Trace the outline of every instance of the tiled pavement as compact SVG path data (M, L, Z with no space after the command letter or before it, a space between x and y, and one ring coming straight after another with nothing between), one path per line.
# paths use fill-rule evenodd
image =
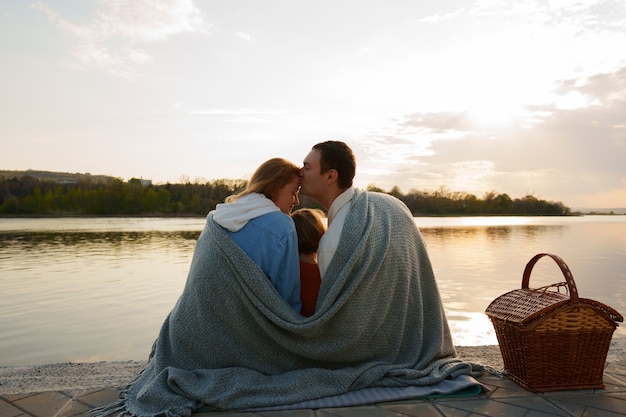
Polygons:
M311 410L312 409L253 413L234 412L214 413L197 413L192 417L376 417L471 417L475 416L506 417L538 417L542 416L603 417L626 416L626 361L622 361L617 364L607 364L604 377L605 389L595 390L562 391L550 393L537 394L526 391L511 381L490 375L479 378L480 382L491 388L490 392L473 397L453 397L423 400L409 400L354 407ZM91 408L109 403L117 399L119 391L115 388L0 395L0 417L59 417L88 416L88 412Z

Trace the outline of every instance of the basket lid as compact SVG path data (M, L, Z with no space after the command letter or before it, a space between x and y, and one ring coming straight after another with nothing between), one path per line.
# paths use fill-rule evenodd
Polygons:
M514 290L504 294L492 301L486 310L486 314L492 319L497 319L522 325L527 324L550 311L570 302L570 297L566 294L555 291L550 291L545 288L537 289L530 289L527 288Z

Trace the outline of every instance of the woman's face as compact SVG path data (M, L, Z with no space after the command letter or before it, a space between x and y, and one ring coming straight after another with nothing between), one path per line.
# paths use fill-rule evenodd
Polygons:
M298 177L294 177L292 181L288 183L283 187L276 192L272 198L272 200L280 210L284 213L289 214L295 205L299 204L298 194L300 186L300 181Z

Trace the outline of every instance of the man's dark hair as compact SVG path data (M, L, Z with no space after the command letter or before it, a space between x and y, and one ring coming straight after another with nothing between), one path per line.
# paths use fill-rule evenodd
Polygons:
M347 189L352 186L356 170L356 163L354 155L350 147L343 142L339 141L326 141L315 145L311 148L320 152L320 163L321 173L327 172L331 169L335 169L338 174L338 186L343 190Z

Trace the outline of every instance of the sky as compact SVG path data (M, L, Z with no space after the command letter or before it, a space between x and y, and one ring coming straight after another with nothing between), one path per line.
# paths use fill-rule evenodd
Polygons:
M482 198L486 192L506 193L513 199L529 195L575 208L626 208L626 3L622 0L463 1L277 0L254 1L152 0L0 0L0 170L46 170L149 179L156 183L249 178L259 164L272 157L284 157L299 165L316 142L341 139L351 146L357 159L356 187L374 185L386 191L397 185L401 192L446 190L467 192Z

